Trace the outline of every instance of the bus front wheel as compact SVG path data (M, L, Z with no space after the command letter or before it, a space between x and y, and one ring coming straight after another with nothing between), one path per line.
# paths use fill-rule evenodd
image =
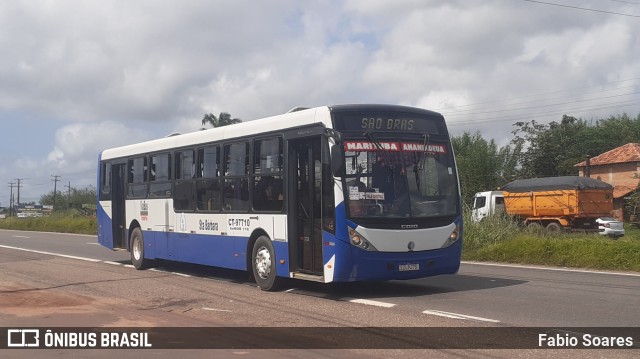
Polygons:
M276 275L276 261L275 252L271 240L265 236L260 236L256 241L253 247L251 260L253 273L256 283L262 290L269 291L276 290L278 282Z
M139 270L144 269L148 267L150 263L150 259L145 259L144 254L144 241L143 234L140 228L136 228L132 231L131 238L131 261L134 267Z

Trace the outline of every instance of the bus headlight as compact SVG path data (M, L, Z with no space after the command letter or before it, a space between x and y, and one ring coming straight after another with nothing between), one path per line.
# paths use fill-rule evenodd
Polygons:
M363 236L353 229L349 227L348 226L348 231L351 244L362 249L369 251L377 251L377 249L370 243Z
M460 227L458 226L457 225L453 231L452 231L447 239L441 248L445 248L448 247L457 241L460 237L459 232L460 234Z

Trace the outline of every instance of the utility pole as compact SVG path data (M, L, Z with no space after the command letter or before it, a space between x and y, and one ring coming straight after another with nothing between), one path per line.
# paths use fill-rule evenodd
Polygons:
M54 185L53 204L53 211L55 211L56 207L57 186L57 182L61 180L58 179L62 176L56 175L51 175L52 179L50 180L54 181Z
M20 201L20 188L24 186L21 185L21 182L23 179L18 178L14 180L18 181L17 182L17 205L19 206L21 202Z
M71 187L70 182L69 180L68 185L64 186L67 188L68 192L68 204L69 210L72 207L71 202Z
M10 200L9 218L10 217L12 216L13 208L13 189L15 184L12 182L8 184L11 189Z

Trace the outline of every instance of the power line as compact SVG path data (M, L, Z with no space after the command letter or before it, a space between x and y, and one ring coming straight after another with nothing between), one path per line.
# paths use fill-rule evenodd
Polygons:
M581 94L570 95L558 97L554 97L554 99L574 98L575 97L605 92L614 91L631 88L637 88L633 85L631 86L627 86L611 89L590 92L586 92ZM510 103L502 105L498 105L486 107L483 108L487 109L496 108L500 108L505 106L525 104L532 103L536 103L542 100L532 100L530 101L526 101ZM448 115L460 112L467 111L473 111L473 109L466 110L462 110L451 112L440 112L444 115ZM532 95L530 96L525 96L521 98L537 96L541 95ZM494 102L501 102L502 100L491 101ZM472 106L470 105L463 105L462 107ZM509 99L514 100L519 98Z
M608 99L616 97L626 96L640 94L640 92L632 92L634 93L629 93L609 96L591 99L584 99L561 103L550 104L533 106L525 107L510 109L504 109L498 110L477 112L461 113L456 112L448 113L443 113L443 115L451 116L470 115L483 114L499 112L514 111L530 109L538 108L543 107L557 106L583 102L599 100Z
M513 121L532 119L543 116L565 115L568 112L578 113L594 111L616 108L634 106L640 105L640 102L622 102L619 104L609 104L603 107L581 107L570 109L557 110L561 112L536 113L527 115L510 115L490 118L447 122L448 127L449 126L468 125L482 123Z
M640 5L640 3L628 1L620 0L611 0L609 1L615 2L628 4L635 5Z
M528 98L547 95L578 90L581 90L596 87L600 87L606 85L623 82L639 80L640 76L635 78L632 78L623 80L608 82L599 85L595 85L583 87L570 88L566 89L553 91L521 96L509 99L503 100L504 99L499 100L487 101L468 104L462 105L451 106L439 108L433 108L432 111L440 111L450 109L454 109L462 107L466 107L478 105L482 105L492 103L498 103ZM610 89L606 89L600 91L590 92L593 93L611 91L628 88L636 88L635 84L630 86L627 86Z
M554 3L535 0L520 0L523 1L540 4L547 5L561 7L579 10L603 13L614 15L624 16L629 17L640 18L640 15L635 15L608 11L595 9L586 8L575 6L568 5L564 4L560 4Z

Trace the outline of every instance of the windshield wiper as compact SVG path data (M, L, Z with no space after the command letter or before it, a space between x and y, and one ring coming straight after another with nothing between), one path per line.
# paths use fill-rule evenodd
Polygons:
M375 138L374 138L372 133L368 131L363 134L365 138L366 138L370 141L382 152L385 157L385 159L386 163L391 164L391 159L389 153L389 151L385 149L384 148L380 142Z

